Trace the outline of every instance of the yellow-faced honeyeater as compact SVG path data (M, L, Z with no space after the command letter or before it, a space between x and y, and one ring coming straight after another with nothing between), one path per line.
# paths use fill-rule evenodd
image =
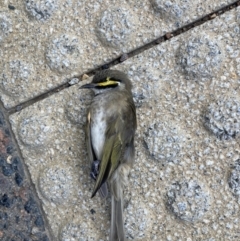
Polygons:
M89 109L87 117L86 139L89 158L91 165L91 177L95 180L95 184L92 195L93 198L97 192L103 197L108 196L108 189L111 193L111 216L110 241L125 241L123 214L123 187L128 181L129 172L133 165L135 152L134 143L134 137L137 124L136 117L136 111L131 91L132 85L127 75L122 72L115 70L104 70L97 73L94 77L91 83L83 85L81 88L91 89L95 94Z

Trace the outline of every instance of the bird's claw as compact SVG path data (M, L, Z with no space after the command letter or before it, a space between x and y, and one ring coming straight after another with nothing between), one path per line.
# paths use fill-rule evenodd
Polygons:
M92 179L96 180L99 172L100 161L98 160L96 160L92 162L91 172L90 175Z

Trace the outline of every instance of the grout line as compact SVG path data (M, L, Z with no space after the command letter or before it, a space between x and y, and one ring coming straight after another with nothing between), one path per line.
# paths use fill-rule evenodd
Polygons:
M157 45L190 30L211 20L218 16L219 16L231 10L240 6L240 0L238 0L233 3L214 11L199 19L184 26L166 34L144 45L139 47L136 49L113 60L106 64L105 64L98 68L92 70L79 76L70 79L77 78L81 81L83 75L85 74L89 76L89 77L93 76L96 72L101 70L110 68L124 61L129 58L131 58ZM60 86L56 87L49 91L24 102L18 105L8 109L4 107L5 111L10 115L20 111L25 108L52 95L69 87L73 85L66 83L60 85Z

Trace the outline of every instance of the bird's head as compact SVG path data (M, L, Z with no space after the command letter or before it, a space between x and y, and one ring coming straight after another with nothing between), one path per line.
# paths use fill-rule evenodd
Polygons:
M96 74L93 79L91 83L87 84L84 85L80 87L81 89L85 88L92 89L96 95L97 94L104 93L104 92L113 90L114 89L123 90L125 89L131 91L132 86L131 83L126 74L120 71L116 70L104 70L97 73Z

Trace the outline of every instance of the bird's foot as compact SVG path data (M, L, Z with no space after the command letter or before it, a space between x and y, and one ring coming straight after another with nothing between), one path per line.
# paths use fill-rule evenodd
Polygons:
M91 172L90 175L92 179L96 180L99 172L100 161L98 160L96 160L92 162Z

